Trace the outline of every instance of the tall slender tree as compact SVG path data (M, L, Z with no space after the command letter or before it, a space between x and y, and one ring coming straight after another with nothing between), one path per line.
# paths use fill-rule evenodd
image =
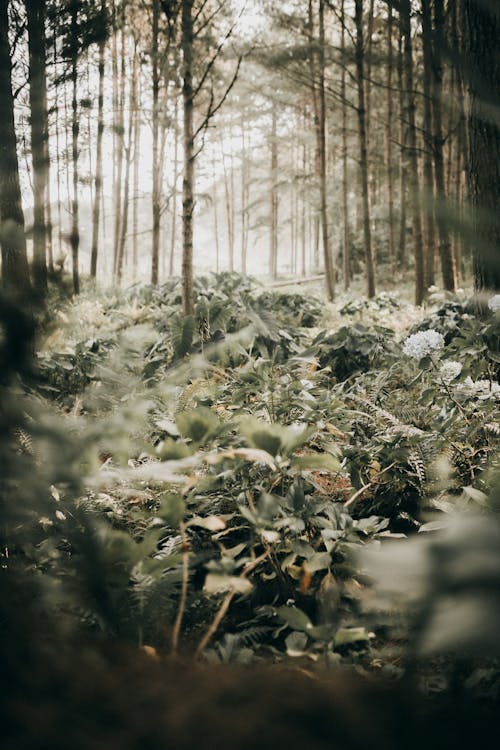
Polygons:
M99 43L98 74L99 81L98 86L98 107L96 151L95 182L93 210L91 250L91 261L90 274L92 278L96 278L97 270L98 250L100 219L100 212L102 197L103 167L103 147L104 125L104 85L105 63L105 37L104 33ZM107 19L107 13L106 0L101 0L101 22L105 27Z
M411 5L410 0L402 0L399 4L400 12L400 20L404 41L403 59L405 108L405 126L407 131L406 146L406 157L409 168L409 195L412 217L414 259L415 257L415 301L418 306L423 302L425 287L425 273L421 215L421 202L418 163L417 140L417 135L415 113L416 108L415 99L413 67L413 47L411 21Z
M2 286L10 293L29 304L31 288L26 248L24 216L22 206L14 116L14 102L12 88L12 65L9 41L9 2L4 0L0 4L0 238L2 262Z
M434 30L433 63L434 80L433 101L434 160L437 206L437 219L439 239L439 251L443 284L444 288L449 291L455 291L457 284L457 277L456 262L453 252L447 215L447 199L445 183L444 162L444 136L442 122L443 74L443 51L445 42L444 27L445 20L443 0L434 0Z
M31 144L33 175L34 216L33 223L33 258L32 267L34 292L42 298L47 290L47 270L46 247L47 241L46 208L49 164L48 159L48 125L46 79L46 49L45 44L46 0L25 0L28 30Z
M363 228L367 283L367 292L369 297L375 296L375 272L371 231L369 196L368 175L367 134L366 127L364 53L365 55L363 29L363 0L355 0L356 46L355 50L356 64L356 75L358 95L358 105L357 109L358 121L359 152L363 208Z

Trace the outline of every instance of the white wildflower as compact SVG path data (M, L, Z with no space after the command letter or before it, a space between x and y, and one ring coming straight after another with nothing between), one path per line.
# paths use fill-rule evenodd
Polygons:
M442 379L446 384L450 383L459 376L462 370L462 364L457 361L450 361L452 360L442 363L439 371Z
M486 379L481 379L474 382L469 375L463 382L458 384L456 391L466 396L476 396L482 400L494 397L500 396L500 385L496 382L491 382Z
M498 312L500 309L500 294L496 294L488 300L488 305L489 309L493 312Z
M443 336L437 331L431 329L426 331L421 331L408 337L405 341L403 347L403 353L408 356L419 360L433 352L442 349L445 344Z

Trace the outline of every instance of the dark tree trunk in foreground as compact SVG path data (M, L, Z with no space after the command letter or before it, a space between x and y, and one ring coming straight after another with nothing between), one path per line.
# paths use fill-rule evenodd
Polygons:
M471 98L469 120L468 180L473 216L473 241L475 284L478 290L500 291L500 125L498 117L500 82L500 56L498 52L498 42L500 38L500 6L497 2L488 4L475 0L465 0L465 65L464 74L468 84Z
M194 170L195 162L193 112L194 103L193 78L193 49L194 39L193 16L193 0L184 0L182 7L182 27L183 85L182 89L183 101L183 135L184 157L183 188L183 212L182 219L183 241L182 268L182 298L184 315L194 315L193 258L193 221L194 199Z
M424 146L423 169L424 191L424 227L425 249L425 288L427 289L435 283L435 276L434 272L435 256L434 197L434 181L433 158L434 147L432 113L432 37L431 0L421 0L422 38L424 63L423 82L424 93L423 102L423 126Z
M356 37L356 73L358 93L358 126L361 180L363 209L363 230L364 238L368 297L375 297L375 274L371 233L370 218L368 176L366 115L365 106L364 50L363 29L363 0L356 0L355 7Z
M47 196L48 160L48 124L46 94L46 63L45 30L46 6L45 0L26 0L26 7L28 28L31 142L33 173L34 218L33 223L33 258L32 269L34 290L41 299L45 294L47 289L46 241L47 235L45 212Z
M159 111L159 93L160 77L159 54L159 27L160 5L159 0L153 0L152 58L152 66L153 88L152 92L153 102L152 128L153 132L152 142L153 152L152 211L153 216L151 284L158 285L159 277L160 237L161 209L161 171L159 167L159 136L160 132Z
M8 3L4 0L0 4L0 222L0 236L2 263L2 280L4 288L22 299L29 299L31 288L29 276L24 228L24 217L22 208L16 142L11 74L11 62L8 35Z
M410 0L400 0L400 18L404 39L403 62L405 97L405 125L407 130L406 149L406 160L409 167L409 181L410 203L412 215L413 239L415 262L415 302L418 306L423 301L425 276L421 219L421 207L418 168L417 141L415 114L415 99L413 73L412 33L410 15Z
M79 203L78 190L79 174L78 170L79 152L79 146L78 142L79 132L78 105L78 72L77 68L78 58L78 0L73 0L71 7L71 72L72 94L72 155L73 177L72 216L72 224L70 236L70 242L72 253L72 267L73 289L75 294L79 294L80 289L79 276L79 246L80 242L79 223Z

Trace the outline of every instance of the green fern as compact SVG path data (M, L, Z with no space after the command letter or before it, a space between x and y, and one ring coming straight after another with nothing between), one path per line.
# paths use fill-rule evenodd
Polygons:
M182 316L179 312L172 317L170 325L170 333L171 333L174 352L176 358L182 358L190 351L192 346L195 328L195 320L194 316Z

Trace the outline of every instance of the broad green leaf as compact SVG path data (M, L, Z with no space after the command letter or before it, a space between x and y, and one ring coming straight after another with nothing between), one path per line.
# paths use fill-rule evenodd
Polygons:
M300 609L294 606L285 606L287 605L279 607L276 611L276 613L280 619L284 621L288 626L294 630L305 631L309 631L313 626L308 616Z
M196 409L178 414L176 418L176 424L182 436L191 440L196 444L200 444L212 435L216 433L220 426L220 422L216 414L207 407L199 407Z

